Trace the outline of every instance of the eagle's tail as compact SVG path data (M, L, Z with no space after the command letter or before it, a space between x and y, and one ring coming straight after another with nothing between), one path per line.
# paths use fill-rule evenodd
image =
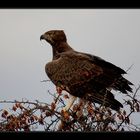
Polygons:
M109 107L114 110L118 111L122 106L123 108L123 106L120 102L115 99L113 94L108 90L103 90L101 91L99 92L101 93L90 93L86 94L85 99L91 101L91 102L95 102L101 104L103 106Z
M127 91L132 92L132 87L131 89L130 85L134 85L132 83L123 77L122 76L113 84L112 88L113 86L114 90L118 90L123 93L127 94L129 92Z

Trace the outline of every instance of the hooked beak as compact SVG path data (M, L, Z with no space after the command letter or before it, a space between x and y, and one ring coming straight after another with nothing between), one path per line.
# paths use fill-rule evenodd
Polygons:
M40 40L44 39L44 35L41 35L40 38Z

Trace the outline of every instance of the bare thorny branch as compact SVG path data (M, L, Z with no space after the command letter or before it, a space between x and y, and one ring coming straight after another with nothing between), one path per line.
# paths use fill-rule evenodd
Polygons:
M109 108L102 106L97 105L99 104L93 103L89 103L85 106L82 109L81 104L82 103L76 102L69 111L70 112L63 112L62 109L65 105L66 100L69 98L69 95L64 95L56 93L52 94L49 90L48 93L53 97L53 101L50 104L42 102L36 101L32 101L32 102L27 100L17 101L18 100L12 101L0 101L0 104L10 104L10 110L2 109L0 109L1 118L0 119L0 131L32 131L31 126L38 125L44 126L44 131L121 131L130 130L135 131L140 130L140 127L134 124L132 124L130 116L135 112L140 112L140 102L137 97L138 93L140 89L140 84L131 95L129 94L127 95L128 99L124 100L124 106L125 104L124 109L117 112L112 110ZM126 106L127 109L125 109Z

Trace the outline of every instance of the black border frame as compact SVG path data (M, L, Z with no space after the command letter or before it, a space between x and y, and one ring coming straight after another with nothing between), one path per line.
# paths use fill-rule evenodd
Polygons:
M100 1L102 0L93 0L95 1L89 0L84 1L82 0L74 1L74 2L71 0L64 0L66 1L58 0L54 1L54 0L42 0L37 1L37 0L32 1L20 0L9 0L8 2L6 1L2 1L0 5L0 9L140 9L140 5L138 0L134 1L113 1L115 0L110 1L106 0ZM6 140L7 138L10 139L44 139L48 140L57 139L55 140L62 139L84 139L88 140L89 139L98 140L102 139L104 140L121 139L125 140L126 139L136 139L136 137L140 138L140 132L17 132L0 132L0 139L2 139ZM44 138L41 137L43 136Z

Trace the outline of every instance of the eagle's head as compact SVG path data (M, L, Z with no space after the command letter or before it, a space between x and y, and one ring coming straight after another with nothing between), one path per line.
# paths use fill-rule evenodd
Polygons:
M54 46L54 45L59 43L62 42L66 42L67 38L66 40L66 36L63 30L51 30L44 33L44 34L40 36L40 40L44 39L45 40L49 43Z

